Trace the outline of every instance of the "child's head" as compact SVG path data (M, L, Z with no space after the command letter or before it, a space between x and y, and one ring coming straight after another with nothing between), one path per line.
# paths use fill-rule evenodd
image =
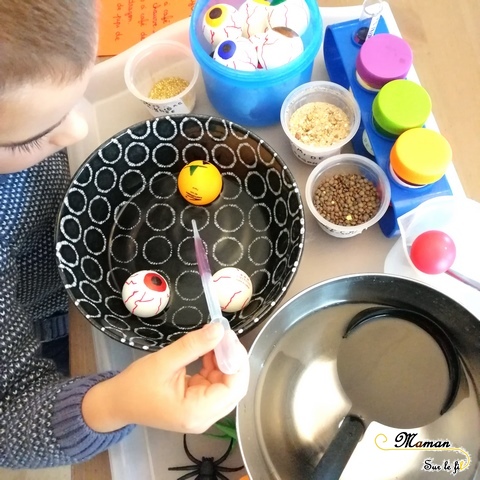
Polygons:
M47 156L83 137L87 131L85 122L79 118L73 109L84 93L95 58L97 42L96 0L1 0L0 8L0 173L7 173L21 170L37 163Z

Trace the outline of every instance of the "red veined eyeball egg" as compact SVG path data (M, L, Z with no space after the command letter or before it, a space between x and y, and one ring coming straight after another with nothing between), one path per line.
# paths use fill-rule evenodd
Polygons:
M219 44L216 48L213 56L214 60L221 64L233 69L245 71L252 71L257 69L258 63L258 59L255 46L247 39L241 36L240 38L232 40L228 39Z
M170 288L164 277L155 271L147 270L142 270L131 275L126 281L122 289L122 298L125 305L130 312L137 316L145 318L154 316L162 312L168 304L170 296Z
M243 36L247 38L251 37L251 36L263 33L268 29L267 17L270 1L266 0L246 0L238 9L238 15L241 22Z
M202 27L204 37L214 49L220 43L228 38L233 39L240 37L242 34L241 20L239 18L237 9L230 5L226 4L217 4L208 9L204 17Z
M275 68L286 64L298 57L304 50L302 39L292 30L286 27L276 27L273 29L268 29L265 33L253 36L250 39L256 48L259 62L262 68L267 69Z
M291 29L301 36L307 29L310 19L310 14L308 6L305 0L284 0L284 1L268 8L267 22L270 29L277 27L287 27Z
M235 267L227 267L219 270L212 277L214 286L222 311L231 313L236 312L244 308L251 300L253 289L252 283L250 277L242 270Z

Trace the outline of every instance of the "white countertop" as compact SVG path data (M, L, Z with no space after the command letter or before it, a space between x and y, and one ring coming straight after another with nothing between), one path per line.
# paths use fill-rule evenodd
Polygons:
M305 288L321 281L341 275L364 272L383 273L385 260L390 252L389 273L400 273L406 276L414 276L407 266L403 265L402 250L398 248L398 238L385 238L377 225L357 236L349 239L334 238L322 231L309 212L305 210L306 229L304 253L296 275L283 301L280 305ZM87 138L69 149L72 171L76 170L92 151L112 135L133 124L150 117L145 107L127 91L123 78L123 67L133 47L128 51L96 65L93 77L86 94L87 102L83 106L90 125L90 132ZM172 480L178 478L182 472L169 472L167 467L191 464L183 452L183 435L138 427L130 436L110 450L111 471L113 480L138 478L144 480ZM94 329L95 350L98 370L121 369L144 353L119 343ZM289 142L279 124L271 127L251 129L275 149L289 167L302 192L308 175L312 168L296 159L291 150ZM215 459L223 454L229 444L224 440L217 440L203 435L195 436L189 435L188 440L192 453L198 458L215 455ZM149 36L143 43L166 38L188 43L188 32L189 18ZM361 6L340 8L321 8L324 25L358 18ZM193 113L218 115L210 105L206 97L203 82L200 78L196 107ZM328 79L323 63L322 53L318 54L311 80ZM462 195L462 189L453 166L446 175L454 193ZM383 15L391 33L400 34L387 4ZM243 464L238 446L223 465L235 467ZM259 330L258 328L241 338L247 348ZM243 471L227 474L233 480L239 478L247 472ZM411 79L418 79L413 69ZM436 128L433 117L430 126Z

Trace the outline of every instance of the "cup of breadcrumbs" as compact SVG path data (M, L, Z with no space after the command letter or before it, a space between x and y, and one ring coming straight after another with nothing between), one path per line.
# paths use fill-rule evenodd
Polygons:
M352 93L340 85L330 81L316 81L306 83L296 88L288 95L283 103L280 116L283 130L289 139L295 156L301 161L311 165L316 165L327 157L339 154L343 146L347 144L357 132L360 125L361 117L360 108Z
M200 68L189 48L180 42L172 41L151 41L147 39L133 48L124 68L124 78L129 91L143 103L154 117L164 116L170 114L184 114L191 113L195 106L196 100L196 86L199 76Z
M306 198L307 206L321 228L329 234L335 237L344 238L352 237L359 234L379 221L386 211L390 202L391 194L390 183L382 168L377 165L374 160L355 154L348 153L333 156L319 163L311 172L306 183Z

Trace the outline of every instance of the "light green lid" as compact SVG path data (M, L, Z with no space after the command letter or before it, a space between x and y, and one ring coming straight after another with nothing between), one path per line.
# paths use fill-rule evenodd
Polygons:
M400 79L391 81L381 88L374 100L372 108L372 112L374 120L381 130L393 135L399 135L409 129L423 126L431 112L431 100L427 91L419 84L409 80Z

